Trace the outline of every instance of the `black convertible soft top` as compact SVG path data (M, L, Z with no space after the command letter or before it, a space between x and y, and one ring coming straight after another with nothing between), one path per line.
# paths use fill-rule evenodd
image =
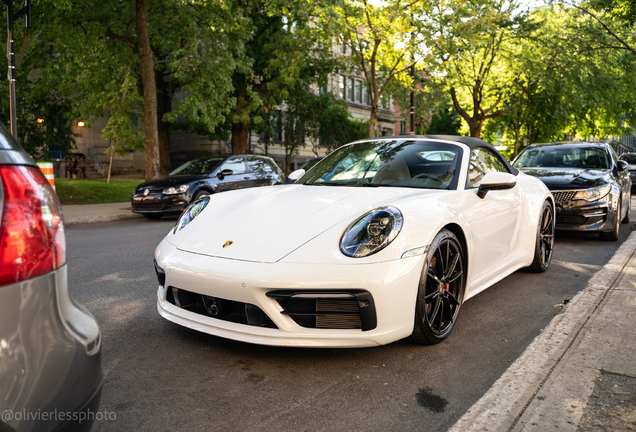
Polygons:
M511 165L509 161L492 145L480 139L471 137L448 135L401 135L397 136L384 136L360 140L359 142L379 140L440 140L457 142L468 146L471 150L476 147L485 147L490 149L496 153L512 174L517 175L519 170Z

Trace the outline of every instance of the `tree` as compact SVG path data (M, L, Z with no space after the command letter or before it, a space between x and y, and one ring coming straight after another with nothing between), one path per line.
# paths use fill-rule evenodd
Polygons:
M169 167L169 133L159 134L159 130L169 131L169 124L180 116L205 125L210 131L223 122L231 107L231 72L243 62L240 52L243 40L240 15L236 15L231 2L155 0L150 8L146 0L136 0L134 4L127 2L108 2L65 0L58 2L48 2L40 8L34 8L34 22L38 22L39 31L27 49L27 54L43 72L55 76L60 86L69 94L73 94L79 110L83 115L101 116L120 86L128 72L133 70L143 99L143 131L146 153L146 179L154 178ZM120 110L118 115L131 117L139 113L124 113ZM50 51L50 56L42 59L42 53ZM111 117L110 121L119 122L118 117Z
M390 0L386 2L380 2L379 7L364 0L346 0L340 9L340 42L350 54L348 65L351 71L362 75L366 81L371 109L368 128L368 136L375 138L378 112L383 97L388 96L390 87L398 83L410 89L413 85L413 80L409 73L416 60L414 54L414 45L419 35L419 27L411 12L418 3L405 2L401 0Z
M317 76L305 74L308 69L333 70L334 64L330 48L330 34L329 25L331 13L329 0L322 0L310 2L295 0L239 0L238 5L246 19L245 31L249 39L245 44L245 54L249 61L249 67L237 69L232 77L234 89L233 94L236 101L231 122L232 146L234 153L242 154L248 151L251 130L258 130L264 118L264 113L273 112L280 108L289 95L292 88L302 87L307 79L315 80Z
M564 9L558 6L536 10L531 18L542 22L531 39L524 42L534 49L539 49L550 62L545 68L538 84L525 94L518 104L506 114L494 120L486 129L485 134L493 139L495 135L504 142L514 141L513 155L517 154L518 146L524 136L528 142L541 142L561 140L567 135L578 135L582 137L601 136L624 133L629 124L634 124L635 117L633 89L636 84L636 59L629 51L612 48L611 37L603 31L591 16L581 13L575 8Z
M445 82L456 110L468 125L470 136L479 138L485 121L504 115L514 107L528 91L537 84L538 78L533 74L537 67L525 68L514 67L523 55L530 56L524 61L524 65L541 63L535 51L521 52L517 49L520 40L528 36L534 29L533 23L527 20L527 13L520 10L517 3L503 0L457 1L438 0L427 17L426 26L429 36L427 43L431 53L428 60L431 78Z

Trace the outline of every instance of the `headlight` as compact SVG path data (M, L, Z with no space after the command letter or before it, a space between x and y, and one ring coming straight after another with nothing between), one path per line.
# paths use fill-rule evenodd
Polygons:
M340 250L344 255L355 258L368 256L381 250L391 243L399 233L403 224L403 215L397 208L388 206L379 208L371 211L365 214L347 228L340 241Z
M162 191L163 194L168 195L184 193L188 190L189 186L190 185L185 184L178 187L170 187Z
M603 197L608 194L611 188L610 184L597 188L593 188L579 191L575 194L574 200L580 199L588 201L594 201L599 199Z
M182 214L177 222L173 233L176 234L180 230L186 226L197 216L202 212L209 202L210 198L208 195L205 195L188 206Z

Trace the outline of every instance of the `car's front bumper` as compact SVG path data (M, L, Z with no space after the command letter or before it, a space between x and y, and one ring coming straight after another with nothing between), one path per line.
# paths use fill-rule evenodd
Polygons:
M617 206L614 202L618 201L614 194L610 193L605 197L599 200L591 202L583 200L557 201L555 205L556 209L556 230L580 231L610 232L615 229L616 224L620 224L620 219Z
M280 346L325 347L364 347L382 345L407 337L412 333L415 316L415 303L424 256L420 256L375 264L332 265L288 263L260 263L218 258L180 251L165 241L157 247L156 258L157 264L166 274L157 291L157 309L163 317L180 325L221 337L258 344ZM272 294L275 292L293 292L299 294L319 295L333 293L367 293L374 309L375 319L372 329L354 328L310 328L298 323ZM270 326L251 325L217 318L202 312L197 313L176 305L174 299L170 297L173 288L260 309L269 319ZM363 306L363 299L360 303L360 312Z
M60 269L42 276L16 284L0 287L0 393L0 409L5 424L16 431L88 430L92 422L88 415L82 416L81 412L93 411L93 418L99 403L102 384L102 356L100 331L96 320L83 306L76 303L68 295L67 266L63 265Z
M191 197L186 193L170 195L165 195L161 193L151 193L147 195L136 194L132 196L131 201L132 210L134 213L147 214L180 214L189 204Z

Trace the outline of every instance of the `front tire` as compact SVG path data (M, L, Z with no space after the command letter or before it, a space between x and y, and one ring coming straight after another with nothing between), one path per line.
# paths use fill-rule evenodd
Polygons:
M623 202L619 201L618 209L617 210L614 229L610 232L600 232L599 235L600 239L606 241L617 241L619 236L619 232L621 223L621 213L622 203Z
M543 204L539 223L537 229L537 236L535 245L534 258L532 263L528 268L531 272L538 273L545 272L550 265L551 261L554 243L555 221L553 208L550 202L546 200Z
M451 231L443 229L437 235L429 247L421 275L416 303L414 330L409 339L420 344L437 344L446 339L452 331L456 322L464 298L466 279L464 252L458 239Z
M631 204L631 190L630 190L628 199L628 203L626 212L625 216L621 221L621 223L626 224L630 222Z

